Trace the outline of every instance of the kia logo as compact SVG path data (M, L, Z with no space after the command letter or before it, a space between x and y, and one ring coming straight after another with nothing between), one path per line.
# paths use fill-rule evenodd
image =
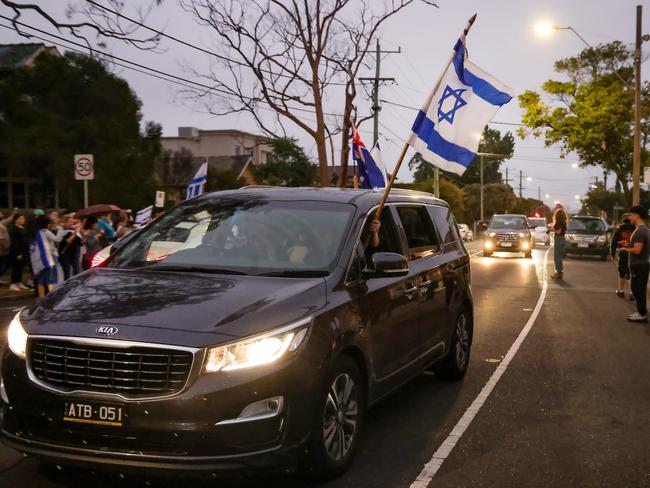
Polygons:
M113 326L101 326L96 329L96 333L99 335L107 336L111 336L115 335L118 331L119 330L117 327Z

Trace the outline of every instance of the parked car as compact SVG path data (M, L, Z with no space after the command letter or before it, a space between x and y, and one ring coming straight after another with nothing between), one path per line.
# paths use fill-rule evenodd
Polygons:
M460 235L463 241L473 241L474 237L474 235L472 231L467 224L462 224L462 223L457 225L460 233Z
M473 302L470 287L470 262L448 205L426 193L395 189L382 215L378 244L366 229L382 195L368 190L253 188L207 194L181 203L127 241L113 243L111 256L98 266L68 280L41 301L16 314L8 329L8 347L2 353L0 426L4 443L17 450L56 464L73 464L97 468L216 473L237 470L303 470L325 477L339 475L349 465L360 435L366 410L429 367L443 380L462 379L468 367L473 334Z
M515 214L495 214L489 223L484 242L483 255L487 257L491 256L495 252L517 252L524 253L526 258L532 258L532 253L533 243L530 230L530 225L525 215Z
M570 216L566 234L566 255L581 255L599 256L602 261L606 261L609 256L612 233L610 231L606 221L599 217L583 216Z
M546 245L550 245L550 236L547 222L545 218L532 217L528 217L528 222L532 229L532 233L533 245L537 244Z

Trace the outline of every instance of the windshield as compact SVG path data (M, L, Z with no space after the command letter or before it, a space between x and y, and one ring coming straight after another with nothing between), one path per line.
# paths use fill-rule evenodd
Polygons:
M605 224L599 219L571 219L568 225L568 231L588 233L598 234L602 234L605 232L606 228Z
M326 274L333 268L354 210L353 205L325 202L301 201L270 201L262 198L245 200L230 197L210 200L201 199L189 202L173 209L140 233L115 254L108 267L117 268L135 268L149 266L153 269L203 270L217 272L231 272L249 274L315 272Z
M525 218L521 216L507 216L501 215L499 216L494 216L491 221L489 227L496 229L514 229L512 230L527 229L527 223Z
M546 227L547 224L545 219L541 218L529 218L528 220L530 224L534 226L535 227Z

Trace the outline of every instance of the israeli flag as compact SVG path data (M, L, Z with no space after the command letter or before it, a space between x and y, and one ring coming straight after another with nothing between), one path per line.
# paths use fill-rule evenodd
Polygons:
M153 205L144 208L138 211L137 211L134 224L140 226L145 225L151 221L153 209Z
M353 139L352 156L357 165L357 171L359 176L360 188L369 189L385 188L387 183L387 174L385 166L380 150L379 143L375 144L371 151L368 151L361 139L359 132L353 126Z
M208 159L206 158L204 162L200 166L197 171L194 177L188 186L186 194L186 199L190 199L196 197L200 195L204 192L205 183L207 182L208 164Z
M419 152L426 161L446 171L462 175L475 158L484 128L494 116L499 108L510 101L514 94L513 90L503 84L468 60L465 44L466 30L455 45L452 58L435 89L428 98L418 114L412 128L409 144Z

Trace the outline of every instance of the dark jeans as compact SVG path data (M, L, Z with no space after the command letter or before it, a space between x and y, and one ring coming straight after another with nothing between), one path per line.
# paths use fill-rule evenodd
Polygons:
M554 239L554 257L555 271L559 273L563 273L563 260L565 251L566 243L565 236L561 235L556 235Z
M60 263L63 269L64 275L64 279L66 280L71 277L74 276L80 272L80 253L78 249L74 251L69 250L63 254L60 258Z
M12 266L11 275L11 284L17 284L22 282L22 277L23 271L25 264L25 255L20 258L16 256L11 256L11 268Z
M645 263L641 264L633 264L630 266L631 276L631 290L636 302L637 310L640 315L646 316L647 312L647 307L646 303L647 299L647 287L650 270L650 263Z

